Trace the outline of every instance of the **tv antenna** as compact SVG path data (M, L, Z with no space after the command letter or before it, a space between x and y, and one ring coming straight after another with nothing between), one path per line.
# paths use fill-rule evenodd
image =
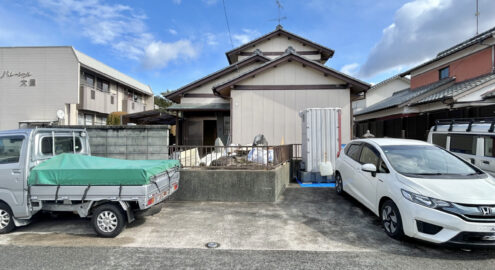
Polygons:
M479 0L476 0L476 14L475 12L476 20L476 35L480 34L479 33L479 17L480 13L479 11L478 4ZM278 3L278 0L277 1Z
M273 19L269 21L278 21L278 26L281 26L281 21L287 19L287 17L285 16L281 16L281 11L283 8L283 7L279 0L276 0L276 4L278 9L278 15L277 19Z

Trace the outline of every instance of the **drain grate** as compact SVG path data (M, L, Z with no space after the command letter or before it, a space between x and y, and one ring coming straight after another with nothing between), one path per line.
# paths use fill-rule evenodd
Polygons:
M206 245L207 248L211 248L212 249L217 248L221 245L219 243L215 242L208 242Z

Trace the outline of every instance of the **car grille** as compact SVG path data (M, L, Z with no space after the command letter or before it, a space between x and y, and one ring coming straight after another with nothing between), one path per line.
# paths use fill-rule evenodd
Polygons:
M495 223L495 205L477 205L457 204L453 204L454 207L444 208L442 210L449 213L459 216L465 220L472 222Z

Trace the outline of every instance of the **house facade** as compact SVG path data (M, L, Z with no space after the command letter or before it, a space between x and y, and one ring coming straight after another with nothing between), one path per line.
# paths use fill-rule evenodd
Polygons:
M463 118L482 118L495 116L495 27L436 54L436 58L415 67L401 74L401 76L410 76L410 88L397 90L392 96L365 108L355 113L356 132L357 136L363 135L367 130L379 137L399 137L426 140L429 129L440 119Z
M324 65L333 55L334 51L285 30L279 25L276 30L245 44L226 53L230 65L223 69L202 78L164 96L175 102L169 109L179 112L178 143L192 145L211 145L218 136L224 143L251 144L256 134L264 134L270 144L291 143L301 143L301 120L298 113L306 108L323 107L340 107L342 111L342 140L344 144L352 138L352 115L351 102L359 97L369 88L368 84L344 74Z
M408 78L398 75L396 75L372 86L367 92L366 90L365 96L361 99L352 102L353 112L357 112L363 109L390 97L399 90L410 88L410 81Z
M61 47L0 47L0 130L56 124L61 125L106 125L107 118L110 113L120 111L132 113L153 109L154 103L153 93L150 87L80 52L69 46Z

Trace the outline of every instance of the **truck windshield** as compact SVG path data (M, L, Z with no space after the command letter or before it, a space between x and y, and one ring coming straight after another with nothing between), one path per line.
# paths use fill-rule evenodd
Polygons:
M393 146L383 146L382 149L387 157L393 168L401 174L426 177L431 176L454 175L471 176L484 173L473 168L457 157L447 151L435 146L425 145L395 145Z

